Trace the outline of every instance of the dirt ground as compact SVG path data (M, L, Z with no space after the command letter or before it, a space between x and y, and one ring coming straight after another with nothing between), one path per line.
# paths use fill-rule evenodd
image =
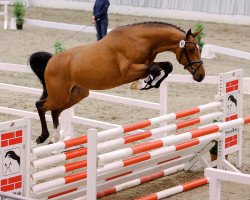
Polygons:
M83 33L75 34L71 31L67 31L25 26L23 31L6 30L0 29L0 63L7 63L26 64L29 54L41 50L54 52L53 45L54 41L61 41L69 37L64 43L65 48L69 48L80 45L95 42L95 34ZM88 118L105 121L117 124L124 124L157 116L160 114L156 111L110 103L91 99L86 99L76 106L76 115ZM169 112L173 112L179 110L211 102L214 100L214 96L217 92L217 86L213 85L197 84L177 84L169 83L168 104ZM203 23L206 36L204 40L206 44L212 44L244 51L250 52L250 27L248 26L208 23ZM106 197L102 198L104 200L128 200L165 189L203 176L203 171L197 167L195 171L183 172L167 177ZM91 24L91 13L82 11L48 9L40 8L28 8L26 11L26 18L36 19L77 24L87 25ZM244 75L250 78L250 61L219 55L215 59L209 60L204 60L206 71L206 75L217 75L221 73L240 68L244 69ZM134 16L128 16L116 14L110 14L109 28L114 28L123 25L147 21L156 21L169 22L180 26L184 29L194 28L197 22ZM34 104L38 97L34 95L27 95L1 90L0 106L10 107L30 111L36 111ZM155 102L159 102L159 90L153 89L149 91L133 91L129 90L130 84L103 92L126 97ZM0 71L0 82L24 86L40 88L39 83L33 74L17 73L11 73ZM234 200L239 199L246 200L250 200L250 187L231 183L223 183L222 192L222 200ZM204 186L193 190L173 196L167 199L173 200L200 199L208 199L208 186ZM250 173L250 136L249 132L250 128L248 124L244 129L243 154L243 165L240 170L246 173ZM174 66L173 73L184 74L188 74L177 62L174 55L169 53L161 53L156 60L163 61L167 60L172 62ZM250 114L250 96L244 95L244 115ZM33 141L39 133L40 129L38 121L32 120ZM4 121L17 118L19 117L0 114L0 121ZM77 133L83 133L89 127L76 128ZM228 160L234 164L234 156L230 156ZM4 24L1 16L0 21L0 25Z

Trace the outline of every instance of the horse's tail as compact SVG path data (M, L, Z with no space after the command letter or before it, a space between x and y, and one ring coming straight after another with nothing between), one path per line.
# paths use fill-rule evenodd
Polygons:
M30 66L33 71L37 76L42 84L45 90L46 90L45 80L44 76L44 72L48 62L51 58L53 55L51 53L45 52L34 52L30 57L28 61L30 65Z

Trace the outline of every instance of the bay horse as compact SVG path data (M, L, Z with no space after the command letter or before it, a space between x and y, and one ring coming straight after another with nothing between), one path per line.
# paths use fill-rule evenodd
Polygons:
M116 87L125 84L137 81L141 79L150 80L145 77L151 75L152 79L159 81L151 86L152 80L148 82L149 86L146 88L159 87L160 82L172 71L172 64L169 62L154 62L158 53L169 51L176 54L176 58L181 65L192 74L194 80L200 82L205 78L205 70L201 59L200 50L196 38L200 31L193 33L190 30L186 32L180 28L171 24L160 22L145 22L141 23L123 26L114 29L101 40L92 44L75 47L64 51L56 55L53 55L47 52L37 52L32 54L29 59L29 63L31 68L40 80L43 87L43 91L42 95L36 104L41 123L42 131L41 135L36 140L37 143L43 143L49 136L45 115L46 111L51 111L54 128L57 128L59 124L59 116L62 111L76 104L89 95L89 90L104 90ZM161 71L165 73L161 77Z

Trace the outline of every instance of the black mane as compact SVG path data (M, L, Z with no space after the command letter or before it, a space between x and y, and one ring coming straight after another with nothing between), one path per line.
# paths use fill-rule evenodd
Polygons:
M145 25L163 25L172 27L177 29L184 33L187 31L185 31L180 27L176 25L164 22L152 21L146 21L148 22L143 22L131 24L123 26L120 27L124 27L130 26Z

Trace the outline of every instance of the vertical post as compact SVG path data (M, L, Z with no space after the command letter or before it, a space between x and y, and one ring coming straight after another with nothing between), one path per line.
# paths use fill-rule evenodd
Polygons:
M96 200L97 192L97 151L97 130L95 129L89 129L87 132L88 142L87 165L87 200Z
M30 1L29 0L25 0L26 7L29 7L30 5Z
M24 179L23 183L24 187L24 196L28 198L30 198L30 194L31 180L31 168L30 170L31 162L31 147L32 149L31 140L31 134L32 136L31 127L31 119L27 118L25 118L26 120L26 131L24 147L25 149L25 154L24 159L25 157L24 175Z
M229 121L234 119L242 117L243 87L243 72L242 68L237 70L233 71L222 74L220 74L220 82L219 91L221 98L223 102L223 117L222 122ZM236 153L236 167L240 167L242 163L242 127L240 126L236 127L222 131L222 140L219 141L218 150L218 163L217 168L222 169L227 168L232 170L232 166L225 160L225 156L231 154ZM235 171L239 171L236 169L235 167Z
M7 29L8 25L8 7L6 2L4 5L4 29Z
M239 86L238 95L238 106L239 104L238 113L238 118L243 117L243 95L244 91L243 84L243 71L241 68L238 73L239 83L238 88ZM238 151L236 153L236 167L240 168L242 165L242 148L243 144L242 140L243 128L242 126L239 127L238 140Z
M225 114L225 107L224 109L225 102L224 98L225 94L224 90L225 86L224 87L225 81L222 73L221 75L220 73L219 78L218 93L219 97L218 97L219 99L222 103L222 108L218 109L224 114L222 115L224 116L220 117L220 122L224 122ZM217 167L218 169L222 169L223 164L223 160L225 156L224 153L223 148L225 144L224 143L225 139L225 135L226 134L222 133L222 137L218 140L217 149Z
M166 80L165 80L161 83L160 90L160 115L164 115L168 113L168 84Z
M216 179L217 178L208 177L210 178L209 181L209 200L220 200L221 185L221 181Z
M161 84L160 89L160 115L164 115L168 113L168 83L165 79ZM160 138L164 136L167 136L167 133L163 134L158 134L157 136L153 136L154 139ZM163 122L162 124L161 122L161 126L167 125L167 122Z
M71 120L71 119L74 115L75 111L74 113L74 107L72 107L68 109L63 111L61 115L61 121L60 119L61 127L60 131L61 139L62 140L69 139L74 137L74 126Z

